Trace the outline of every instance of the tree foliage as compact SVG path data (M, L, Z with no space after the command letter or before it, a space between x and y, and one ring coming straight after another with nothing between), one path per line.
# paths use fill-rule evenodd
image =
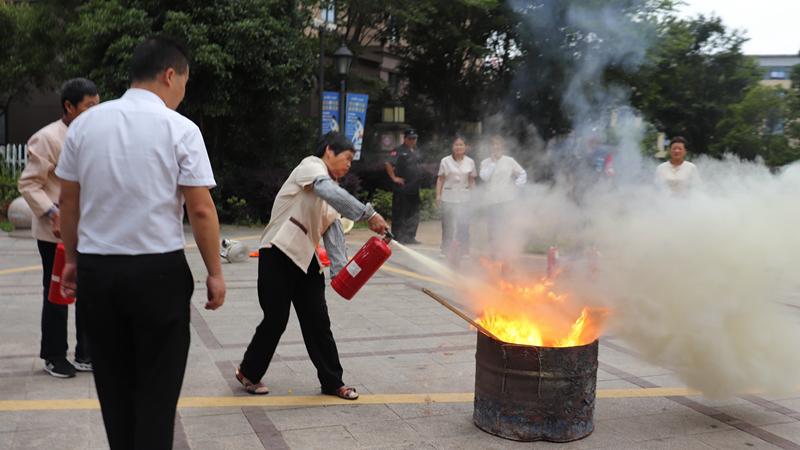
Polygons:
M637 108L662 131L669 136L681 135L688 139L694 153L708 153L717 140L714 130L722 119L728 106L741 102L749 88L755 86L760 78L757 60L742 53L741 46L746 39L737 31L728 31L719 18L701 16L685 21L670 16L660 24L659 37L648 53L649 62L629 80L636 93L632 97L633 106Z
M0 63L0 115L5 113L12 101L25 102L34 89L44 90L53 88L57 79L53 77L58 73L57 68L58 33L61 28L61 23L58 19L56 5L29 4L28 2L10 2L0 1Z
M720 156L725 153L733 153L751 160L758 156L762 157L768 166L780 166L800 158L800 146L791 144L785 128L793 119L787 98L786 90L778 86L757 86L747 92L742 102L729 106L722 121L718 125L716 134L718 137L717 142L711 145L711 155Z
M637 70L645 60L646 51L655 38L658 16L670 12L674 3L667 0L566 0L535 2L512 1L513 10L519 16L514 21L518 24L512 36L521 54L511 61L515 75L505 101L506 115L525 117L544 139L571 132L574 128L607 126L610 111L628 103L628 74Z
M436 133L449 136L453 134L467 122L478 122L483 114L480 107L485 85L490 81L491 71L486 59L489 54L488 43L503 21L498 15L497 0L451 0L425 2L427 13L424 17L407 18L404 23L398 21L396 31L402 38L403 45L398 47L398 53L403 57L402 72L408 81L409 100L427 103L436 119Z
M302 32L309 16L293 1L271 0L179 0L168 2L153 0L90 0L81 8L78 20L68 27L67 37L73 44L65 55L67 73L72 76L81 75L93 80L100 89L104 100L120 97L129 85L128 68L133 49L145 36L164 32L179 38L189 45L193 57L186 97L178 110L198 124L203 133L212 162L218 171L228 166L290 166L310 150L314 137L313 121L299 116L296 108L309 94L313 85L314 49L312 40Z

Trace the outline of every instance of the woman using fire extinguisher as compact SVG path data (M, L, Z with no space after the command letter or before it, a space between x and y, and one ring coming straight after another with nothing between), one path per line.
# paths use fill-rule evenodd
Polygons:
M293 171L276 196L270 221L262 234L259 251L258 295L264 318L258 327L235 374L236 378L249 394L262 395L269 392L266 386L260 381L265 374L289 319L290 303L294 305L309 356L317 370L323 394L334 395L344 399L354 400L359 397L354 388L346 386L342 380L343 371L330 327L330 320L326 303L324 278L316 249L321 236L331 262L330 272L333 279L347 263L344 234L339 214L352 220L367 220L370 230L382 235L387 228L386 222L369 203L364 205L336 184L336 179L346 174L355 155L353 143L340 132L328 132L318 144L316 155L305 158Z

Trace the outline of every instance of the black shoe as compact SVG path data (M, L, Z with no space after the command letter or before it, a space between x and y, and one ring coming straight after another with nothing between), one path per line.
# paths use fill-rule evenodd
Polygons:
M404 242L404 244L409 245L418 245L422 244L421 242L416 240L417 239L409 239Z
M90 359L81 359L76 357L74 360L73 365L77 371L86 372L92 372L93 368L92 363Z
M55 377L62 378L70 378L76 376L76 368L70 363L69 363L65 357L62 357L50 360L45 360L43 367L45 371Z

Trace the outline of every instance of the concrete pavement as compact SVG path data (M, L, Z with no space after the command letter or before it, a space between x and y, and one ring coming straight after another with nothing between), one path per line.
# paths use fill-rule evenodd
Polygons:
M647 364L623 341L609 337L601 338L594 432L586 438L566 444L516 442L489 435L472 424L472 394L474 386L476 336L467 323L420 291L423 286L459 305L453 290L432 280L407 254L398 250L353 300L347 302L328 287L328 306L347 383L357 388L362 397L353 403L320 394L314 368L307 355L294 312L265 379L271 394L257 397L246 394L232 375L262 315L256 296L256 259L237 264L222 263L228 287L227 301L219 311L204 311L204 267L187 229L187 258L197 281L192 307L192 342L176 425L174 449L183 449L449 449L800 449L800 393L781 395L744 395L717 402L692 394L669 369ZM81 373L73 379L55 379L44 372L38 355L42 273L35 240L8 237L0 232L0 449L107 449L107 443L91 374ZM438 255L437 222L422 224L418 251L434 258ZM220 237L239 239L255 250L261 230L224 226ZM347 237L351 256L370 235L366 230L355 230ZM542 270L544 259L530 256L519 263L518 270ZM74 346L74 324L70 323L70 347ZM788 302L800 307L800 298L789 298Z

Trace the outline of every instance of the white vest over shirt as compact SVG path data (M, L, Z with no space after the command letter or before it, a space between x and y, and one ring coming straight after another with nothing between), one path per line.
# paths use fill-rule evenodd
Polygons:
M329 176L327 165L319 157L309 156L302 161L292 172L278 193L274 202L270 221L261 236L260 248L269 248L275 246L288 256L305 273L316 254L316 248L322 235L340 214L313 191L310 186L318 176ZM322 272L322 263L319 270Z
M443 202L461 203L472 201L472 192L470 188L470 178L477 178L477 172L474 161L467 156L463 156L461 162L457 162L453 156L449 155L441 160L438 173L438 177L444 175L442 187L441 198Z
M159 254L183 249L185 245L183 226L183 194L181 186L216 186L201 131L191 120L168 108L160 98L150 91L130 88L120 99L106 102L85 111L70 125L56 172L61 179L80 183L80 220L78 226L78 251L85 254L122 255Z

